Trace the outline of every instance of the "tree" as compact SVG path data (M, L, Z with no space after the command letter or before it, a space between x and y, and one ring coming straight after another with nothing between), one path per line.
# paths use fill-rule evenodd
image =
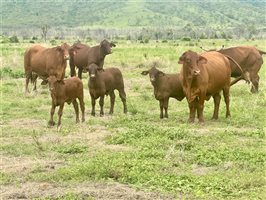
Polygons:
M41 34L43 39L46 41L44 42L46 42L48 30L50 27L46 24L42 26L41 25L42 34Z

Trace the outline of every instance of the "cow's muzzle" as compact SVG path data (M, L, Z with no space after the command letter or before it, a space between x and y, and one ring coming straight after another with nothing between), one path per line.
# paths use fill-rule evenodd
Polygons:
M64 55L64 60L69 60L70 58L70 56L68 55Z
M200 70L193 70L193 74L194 76L198 76L200 74Z
M90 74L90 78L95 78L96 77L95 74Z

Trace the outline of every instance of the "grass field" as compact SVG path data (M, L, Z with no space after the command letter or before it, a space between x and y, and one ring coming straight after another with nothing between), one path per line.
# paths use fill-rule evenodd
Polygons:
M266 159L265 148L266 67L264 63L260 71L260 90L258 94L250 94L250 85L240 82L231 88L231 118L225 119L225 103L221 101L219 121L210 121L213 110L213 100L206 102L204 112L205 124L188 124L188 107L185 99L181 102L171 99L169 103L169 119L159 120L159 103L154 99L153 90L148 77L140 74L143 70L147 70L153 61L158 61L161 70L167 73L175 73L179 71L178 58L183 52L189 49L201 52L200 46L207 48L220 48L223 43L226 47L240 45L255 45L260 49L265 51L266 40L249 41L243 40L203 40L189 42L179 41L164 43L151 41L147 44L141 44L133 42L119 41L112 55L106 56L105 67L118 67L122 72L124 77L127 96L127 101L129 113L124 116L121 102L117 92L114 114L100 117L98 102L95 117L90 116L91 107L86 74L82 74L85 92L86 123L75 124L74 110L72 105L65 105L62 121L62 128L60 132L56 132L56 128L47 128L51 103L51 98L47 86L41 86L39 79L36 93L25 94L25 82L23 64L23 54L26 48L33 44L28 43L12 44L1 44L1 146L1 163L0 194L3 199L33 198L40 199L194 199L264 199L266 194L265 181L265 163ZM105 113L107 113L110 105L109 98L105 100ZM69 75L69 67L66 74Z

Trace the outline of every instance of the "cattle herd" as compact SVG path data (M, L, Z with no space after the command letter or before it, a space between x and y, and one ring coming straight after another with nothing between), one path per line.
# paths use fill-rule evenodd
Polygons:
M118 90L121 99L123 103L124 113L127 113L126 96L122 73L118 68L103 68L105 56L112 53L112 48L116 45L104 39L100 44L92 47L78 42L71 46L65 43L60 46L50 48L46 48L39 45L35 45L26 50L24 56L24 65L26 81L25 91L29 92L28 86L29 82L34 84L35 91L38 77L43 80L41 84L48 84L52 100L52 107L50 113L49 125L54 127L55 123L53 117L56 107L59 106L57 127L60 128L61 124L61 118L65 102L72 103L75 110L76 118L76 122L79 123L79 111L77 99L79 100L80 107L82 114L82 121L85 121L85 112L83 87L82 78L82 72L88 72L89 76L88 85L91 98L92 109L91 114L95 116L95 105L96 99L100 98L100 116L104 115L103 107L105 95L109 95L111 104L109 114L113 113L115 98L114 90ZM199 122L204 122L203 111L205 101L213 97L214 101L214 108L213 119L218 119L219 106L221 98L220 92L223 91L223 95L226 106L226 117L230 117L229 98L229 94L230 86L243 79L252 84L251 89L252 94L258 92L259 84L259 77L258 73L263 63L262 55L266 53L251 46L239 46L225 49L215 50L210 50L200 54L189 50L183 53L179 58L178 63L182 65L180 73L172 74L166 74L158 69L154 66L148 70L142 72L141 74L145 75L149 74L150 81L154 89L155 98L160 102L160 118L168 118L168 104L170 96L180 101L186 97L189 109L189 122L194 122L196 114ZM67 65L67 59L69 61L71 73L71 78L65 79L65 72ZM76 68L78 68L78 77L76 77ZM236 78L230 83L231 77Z

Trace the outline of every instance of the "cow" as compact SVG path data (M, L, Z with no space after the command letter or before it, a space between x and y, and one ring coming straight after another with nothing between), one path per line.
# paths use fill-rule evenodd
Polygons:
M70 53L70 64L71 76L76 76L75 66L76 67L78 68L78 76L81 80L82 78L82 72L87 72L88 70L88 66L93 63L97 65L99 69L103 69L104 62L105 56L111 54L112 52L112 47L116 47L116 45L115 44L105 39L101 41L99 45L93 46L91 47L85 44L79 43L74 44L71 46Z
M53 75L48 77L48 80L49 88L52 100L52 105L50 113L50 119L48 123L49 126L54 126L55 124L53 117L55 110L56 107L59 106L58 116L59 116L57 127L58 130L60 130L61 124L61 119L65 102L69 103L68 104L72 103L73 104L76 116L76 123L79 123L79 111L78 104L76 99L79 99L80 107L82 114L82 122L86 121L85 120L85 112L83 88L83 84L81 80L77 77L72 77L64 80L60 79L58 79Z
M180 80L180 74L166 74L155 67L154 66L148 70L144 71L141 72L142 75L146 75L149 74L150 80L151 83L154 89L154 94L155 98L159 101L160 109L160 118L168 118L168 107L169 97L174 98L178 100L179 101L183 100L185 96L183 90ZM164 108L165 113L164 115L163 110Z
M29 92L28 86L30 79L34 86L34 90L36 90L36 85L37 77L39 77L43 80L42 84L46 84L47 83L47 79L50 75L54 75L58 79L62 80L65 76L65 71L67 63L67 60L69 60L69 50L70 46L65 43L60 46L55 47L51 48L47 48L40 45L36 45L31 47L25 51L24 56L24 65L26 80L26 85L25 87L26 93Z
M104 70L100 70L98 66L96 64L92 64L88 66L89 74L89 83L88 81L89 90L91 98L92 108L91 115L95 117L95 105L96 99L100 98L99 105L100 103L100 116L104 115L103 107L104 103L104 96L106 95L110 95L110 100L111 104L109 114L113 114L114 105L115 99L115 95L114 91L115 89L119 91L119 95L123 103L124 111L124 113L127 113L126 96L126 94L124 90L124 84L122 75L121 71L117 68L109 68Z
M233 85L242 79L245 79L252 83L251 90L252 93L257 93L259 89L259 77L258 73L263 63L263 59L261 55L266 54L266 52L260 50L253 46L236 46L238 47L223 48L216 51L231 57L241 66L243 73L241 71L232 61L230 61L231 69L231 77L237 78L231 82L231 85Z
M181 83L188 102L190 112L189 117L189 122L194 122L195 118L196 110L199 122L204 122L203 114L204 102L205 100L209 100L212 95L214 102L214 111L212 119L218 119L219 106L221 97L220 92L222 89L226 105L226 117L230 116L229 102L230 78L231 71L229 59L222 54L218 52L207 52L200 55L195 52L189 50L183 53L183 54L179 59L179 64L182 64L180 75L181 79Z

